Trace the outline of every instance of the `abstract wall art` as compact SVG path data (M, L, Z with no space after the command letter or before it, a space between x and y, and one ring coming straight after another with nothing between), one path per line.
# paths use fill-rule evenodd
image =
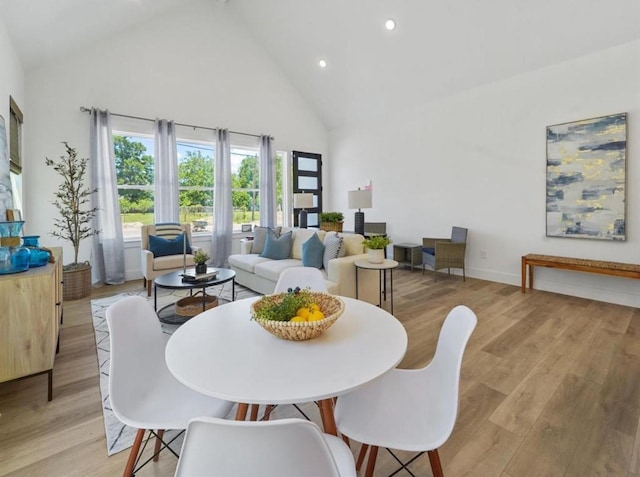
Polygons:
M4 119L1 115L0 118L0 222L6 221L6 209L13 209L13 198L10 174L10 166L6 131Z
M546 191L546 235L550 237L565 237L610 240L625 240L626 154L627 128L626 113L612 115L549 126L546 130L547 158Z

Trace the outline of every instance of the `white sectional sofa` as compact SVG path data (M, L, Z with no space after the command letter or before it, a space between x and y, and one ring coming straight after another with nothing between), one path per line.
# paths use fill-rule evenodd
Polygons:
M280 274L285 268L302 267L302 244L307 241L315 232L323 243L327 232L322 230L291 228L282 228L281 235L292 230L292 245L289 258L280 260L273 260L252 252L253 240L244 240L241 245L241 254L234 254L229 257L229 265L236 273L236 282L246 287L263 294L272 294ZM362 243L364 237L358 234L340 233L346 251L345 256L329 260L327 269L320 269L324 276L329 293L356 298L356 271L354 263L357 259L367 259ZM358 274L359 288L358 298L377 304L379 300L378 277L377 272L362 270Z

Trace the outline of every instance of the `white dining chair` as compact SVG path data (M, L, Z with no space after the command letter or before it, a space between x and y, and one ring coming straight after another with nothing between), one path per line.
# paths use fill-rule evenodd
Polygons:
M298 477L302 476L335 477L356 477L353 454L347 445L337 437L323 433L315 423L299 419L284 419L264 422L234 421L203 417L194 419L189 422L175 476L180 477L201 477L208 476L243 477L257 476L264 477Z
M274 291L274 293L280 293L285 292L290 288L294 289L297 287L303 289L308 287L312 291L323 292L327 292L326 284L323 276L319 269L312 267L294 267L283 270L280 275Z
M130 477L144 464L138 466L140 449L146 429L150 431L147 441L154 435L156 439L153 460L156 461L161 450L165 448L174 453L163 440L164 429L185 430L190 419L199 416L225 417L231 409L232 403L203 395L188 388L175 379L168 369L164 356L166 340L157 317L151 305L142 297L134 296L119 300L107 309L106 315L110 336L110 351L109 392L112 410L117 419L127 425L138 429L123 476Z
M372 476L379 447L420 453L405 464L400 464L404 468L423 453L428 452L434 477L443 476L437 449L447 441L454 428L458 409L460 373L463 355L468 341L477 323L477 317L468 307L460 305L452 309L446 318L441 329L434 358L426 367L414 370L395 369L370 384L338 398L335 410L336 425L342 434L363 444L358 460L358 470L361 465L368 447L370 447L365 476Z

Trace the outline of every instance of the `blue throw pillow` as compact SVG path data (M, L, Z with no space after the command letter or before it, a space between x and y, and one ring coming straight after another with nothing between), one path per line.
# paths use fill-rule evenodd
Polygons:
M287 259L290 255L292 243L292 233L291 231L278 237L272 229L268 229L264 249L260 255L261 257L276 260Z
M322 268L323 264L324 245L315 232L309 239L302 244L302 264L306 267L314 267L318 269Z
M191 255L192 251L188 239L183 233L171 239L168 239L152 235L149 235L149 249L153 254L155 258L172 255L182 255L184 248L184 242L186 239L186 253Z
M427 254L435 256L435 248L427 247L423 247L422 251Z

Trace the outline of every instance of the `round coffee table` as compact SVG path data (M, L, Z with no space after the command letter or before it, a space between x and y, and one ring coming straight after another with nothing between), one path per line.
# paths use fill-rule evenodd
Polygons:
M169 272L154 279L154 308L161 322L171 324L181 324L190 319L192 317L177 315L175 312L175 302L158 309L157 302L157 288L161 288L177 290L179 289L190 290L190 295L193 295L193 290L200 290L196 293L202 293L202 311L206 311L206 295L205 290L209 287L223 284L232 281L232 288L231 301L235 301L235 280L236 272L229 269L208 267L207 273L217 272L216 276L208 280L194 282L190 281L182 281L183 270ZM193 272L193 268L187 271ZM222 300L219 296L217 300Z

